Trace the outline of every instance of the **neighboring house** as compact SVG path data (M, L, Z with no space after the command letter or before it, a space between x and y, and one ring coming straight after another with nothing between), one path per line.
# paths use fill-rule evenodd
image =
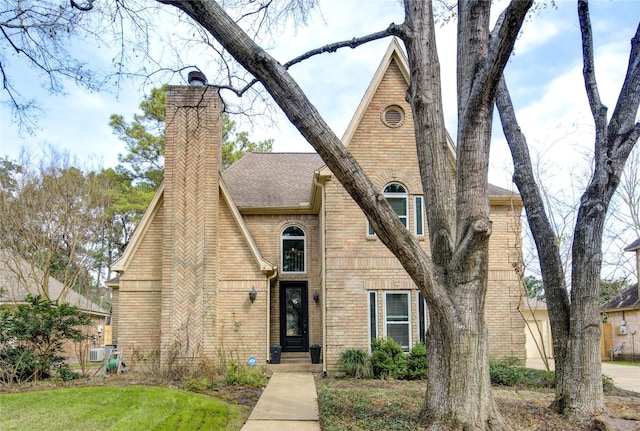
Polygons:
M0 250L0 305L9 306L13 305L24 304L27 294L46 296L43 291L43 282L44 272L37 268L33 269L27 261L5 250ZM82 312L91 316L93 323L87 330L88 335L94 337L96 344L103 344L105 333L110 316L110 312L72 289L65 289L63 283L52 277L48 277L48 299L57 303L67 303L73 306L77 306ZM63 353L70 357L75 354L73 346L67 345Z
M546 301L524 297L522 306L520 308L525 321L526 355L526 359L541 359L544 357L549 358L553 358L553 347L550 321Z
M623 290L601 307L601 311L606 317L606 321L603 327L603 339L602 354L603 358L621 358L634 359L640 356L640 315L639 284L637 283ZM625 251L636 253L636 280L640 280L640 238L624 249Z
M283 352L308 352L311 344L322 344L323 371L339 371L339 354L346 348L369 348L372 338L392 337L407 350L423 339L428 323L428 311L420 293L399 263L369 228L368 220L316 153L252 153L220 174L221 116L222 103L213 87L172 86L167 95L165 178L123 255L112 268L120 274L113 291L113 337L119 348L144 354L175 352L188 359L203 356L216 360L226 356L244 361L251 357L263 364L268 361L270 344L281 344ZM386 196L407 228L429 249L411 110L405 99L408 82L408 63L396 40L390 46L342 140L371 179ZM489 198L493 227L490 242L489 287L485 305L491 357L525 357L524 321L516 311L522 292L514 267L519 261L521 200L517 194L491 185ZM452 174L455 168L453 143L449 141Z

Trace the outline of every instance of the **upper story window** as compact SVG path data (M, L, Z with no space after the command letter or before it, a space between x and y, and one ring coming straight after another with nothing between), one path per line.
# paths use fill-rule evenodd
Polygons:
M305 233L299 226L289 226L283 231L281 239L282 247L282 271L292 273L301 273L305 272Z
M405 227L408 227L408 194L406 189L401 183L390 183L383 189L383 194ZM368 235L375 235L373 229L369 224L368 229Z

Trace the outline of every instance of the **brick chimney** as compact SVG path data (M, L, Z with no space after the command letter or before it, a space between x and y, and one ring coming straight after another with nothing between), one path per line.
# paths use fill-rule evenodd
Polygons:
M189 358L202 354L212 357L214 353L213 341L217 338L215 321L217 312L217 276L219 184L222 127L221 122L221 111L222 103L215 88L206 86L206 78L199 71L193 78L189 75L190 86L170 86L167 95L164 189L162 296L161 348L166 352L176 352L180 357Z

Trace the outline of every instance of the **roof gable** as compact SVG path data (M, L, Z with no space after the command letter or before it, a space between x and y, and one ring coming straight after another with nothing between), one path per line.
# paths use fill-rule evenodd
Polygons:
M116 272L125 272L133 259L145 236L150 227L155 216L163 204L164 198L164 182L155 194L140 223L136 229L131 240L122 255L112 266L112 270ZM227 203L236 223L240 229L245 240L260 270L266 272L273 272L277 269L275 266L262 257L239 212L222 178L223 177L219 177L220 191Z

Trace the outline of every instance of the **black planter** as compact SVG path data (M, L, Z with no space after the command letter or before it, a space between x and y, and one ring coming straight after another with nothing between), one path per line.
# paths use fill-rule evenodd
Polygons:
M271 360L271 364L280 364L282 347L279 345L272 345L270 348Z
M312 364L319 364L320 362L321 350L321 346L311 346L310 349L311 360Z

